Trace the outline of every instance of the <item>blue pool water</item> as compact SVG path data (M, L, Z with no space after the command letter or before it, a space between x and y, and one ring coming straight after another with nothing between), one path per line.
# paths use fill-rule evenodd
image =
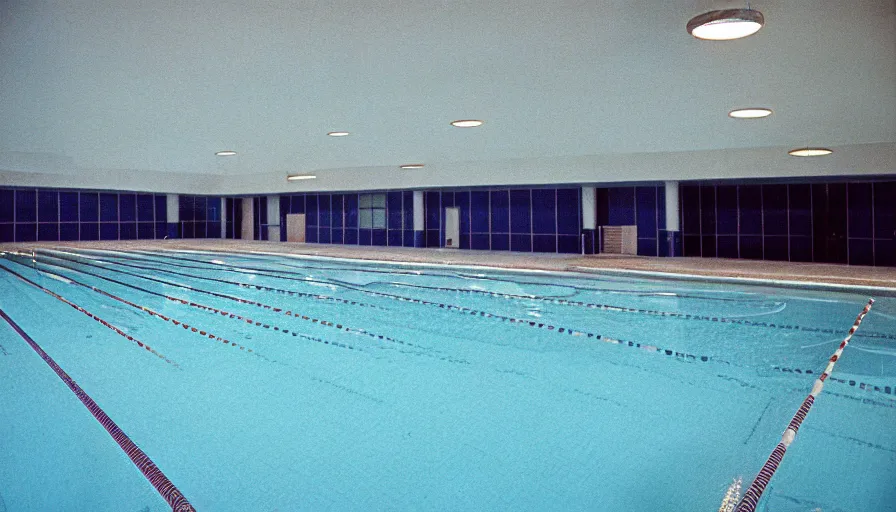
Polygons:
M421 267L262 255L185 252L42 250L34 260L7 254L1 265L116 327L121 334L0 268L0 306L146 453L200 511L365 510L495 510L716 511L731 480L741 475L748 486L868 297L857 294L448 267ZM166 503L76 397L19 335L2 321L0 335L0 511L164 511ZM879 297L799 432L758 510L776 511L896 511L896 298Z

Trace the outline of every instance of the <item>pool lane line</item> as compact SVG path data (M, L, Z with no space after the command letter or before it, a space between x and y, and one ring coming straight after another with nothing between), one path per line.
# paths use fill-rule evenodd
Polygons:
M173 512L195 512L194 508L183 494L165 475L156 465L98 405L18 324L0 308L0 315L17 333L48 365L76 396L115 441L128 457L171 508Z
M86 288L107 297L142 311L152 316L181 327L189 332L195 333L209 339L237 348L242 351L246 351L264 359L269 360L265 356L242 345L196 327L157 312L150 308L134 303L96 287L83 283L71 278L57 274L41 269L34 269L40 272L42 272L62 278L72 284ZM24 264L10 259L8 260L21 265L28 266Z
M793 417L781 438L779 443L772 452L736 508L734 512L754 512L763 494L765 489L777 470L785 455L788 448L793 442L802 423L810 412L815 400L823 392L824 382L833 371L836 363L839 359L863 320L875 302L872 297L858 315L847 335L831 357L824 371L815 382L810 393L803 402Z
M400 283L386 283L376 282L380 284L434 290L452 293L480 294L513 300L533 300L552 304L587 308L613 312L642 314L650 316L665 317L765 328L769 328L826 334L839 334L835 329L826 329L779 323L764 322L719 316L691 314L614 305L528 295L511 294L481 290L474 290ZM301 279L269 274L277 270L268 270L245 268L238 270L234 268L229 269L212 266L207 268L146 259L132 259L132 261L142 261L180 267L241 273L305 283L313 282L352 289L363 293L374 294L379 293L363 289L358 286L327 280ZM875 333L873 332L857 335L864 338L896 340L896 334ZM104 251L121 253L123 251ZM163 269L151 268L165 272ZM181 258L169 257L176 260Z
M162 354L158 352L149 345L128 334L109 322L90 312L84 308L45 288L1 264L0 269L5 271L24 282L42 291L82 313L130 341L134 343L139 347L144 349L165 362L179 369L180 365Z
M244 304L251 305L305 321L309 321L322 326L335 328L339 330L368 337L374 339L411 347L430 352L431 348L423 347L407 341L375 333L365 329L350 327L341 323L313 317L281 308L255 301L181 284L154 278L130 272L54 256L48 258L72 262L77 264L125 274L171 286L183 288L188 290L234 301ZM352 350L361 350L349 344L329 341L309 336L307 339ZM233 313L227 313L230 318L237 318L269 330L272 325L242 317ZM223 315L225 311L172 297L171 300L196 307L203 307ZM291 334L297 337L305 337L303 334L273 326L273 330ZM68 267L63 268L107 279L104 277ZM136 289L133 285L119 283L125 286L129 286ZM38 255L40 259L48 256Z
M65 266L41 261L40 265L56 267L96 277L129 288L152 295L161 297L173 302L217 314L227 318L242 321L250 325L270 329L271 325L258 322L246 317L213 307L170 296L94 273ZM352 350L362 350L352 346L297 333L293 331L292 336ZM38 271L61 277L76 284L99 291L101 291L87 284L78 282L73 279L38 268ZM289 330L274 326L272 330L286 334L290 334ZM228 342L222 338L215 340ZM246 350L253 353L252 349Z
M117 261L112 261L98 257L81 253L66 251L48 250L50 251L36 251L36 253L49 252L56 252L73 255L81 258L134 268L144 270L149 270L171 274L194 279L217 282L246 288L279 293L297 297L308 298L320 301L341 303L354 306L378 309L385 309L376 305L318 294L288 290L273 287L257 285L201 276L157 268L130 264Z

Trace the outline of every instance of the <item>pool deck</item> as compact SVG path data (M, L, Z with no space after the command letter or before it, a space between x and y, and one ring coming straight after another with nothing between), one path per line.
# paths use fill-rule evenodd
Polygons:
M0 243L0 251L63 248L130 250L140 249L157 250L191 250L237 252L256 252L411 263L440 264L553 271L570 271L660 278L665 277L754 283L773 282L768 284L814 284L875 289L896 294L896 267L876 267L709 258L666 258L600 255L591 256L556 254L479 251L448 249L307 244L217 239L196 239L191 240L145 240L135 241Z

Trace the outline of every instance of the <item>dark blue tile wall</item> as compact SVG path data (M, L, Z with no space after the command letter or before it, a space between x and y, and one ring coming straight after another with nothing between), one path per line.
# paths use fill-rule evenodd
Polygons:
M179 229L181 238L220 238L222 229L221 222L221 206L222 198L218 196L200 196L180 195L178 204L179 210ZM236 215L241 216L241 200L228 199L228 217L225 232L228 238L239 238L241 231L240 223L236 223ZM149 205L150 201L137 196L138 207L141 204ZM164 199L164 195L156 197L156 208L165 207L159 204L159 197ZM140 210L137 217L141 215Z
M620 187L597 190L598 205L597 220L602 225L616 226L623 225L636 225L638 238L637 249L639 255L650 256L659 256L661 247L666 245L665 235L661 236L661 232L665 227L665 191L664 186L642 186L638 187ZM692 225L697 225L699 234L700 217L688 218L688 227L693 231ZM558 205L564 205L564 200L558 200Z
M60 190L43 188L33 189L0 188L0 242L21 241L68 241L89 240L156 239L156 222L166 222L165 195L109 192Z
M844 183L781 184L683 185L681 189L681 215L685 256L693 256L774 260L779 261L843 263L854 265L895 266L896 259L896 181L869 181Z

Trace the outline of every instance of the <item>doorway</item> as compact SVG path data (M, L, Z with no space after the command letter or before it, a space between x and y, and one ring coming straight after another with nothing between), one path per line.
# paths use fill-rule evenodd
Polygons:
M460 248L459 231L459 208L455 207L445 207L445 248Z

